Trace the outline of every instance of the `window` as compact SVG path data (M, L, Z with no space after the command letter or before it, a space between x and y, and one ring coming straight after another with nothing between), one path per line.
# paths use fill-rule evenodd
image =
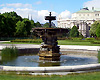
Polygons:
M77 24L77 28L79 29L79 24Z
M99 16L99 14L95 14L95 16Z

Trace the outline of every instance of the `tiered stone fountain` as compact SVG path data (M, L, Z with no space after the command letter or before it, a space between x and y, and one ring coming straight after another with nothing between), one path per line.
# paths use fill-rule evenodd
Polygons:
M60 59L61 54L60 53L60 47L59 45L58 47L57 36L61 36L62 33L67 33L68 31L68 29L58 28L51 28L51 22L52 20L56 20L56 16L51 16L51 11L49 16L45 16L45 20L49 20L49 28L33 28L32 31L36 33L37 33L37 35L41 36L43 41L43 43L41 43L41 45L40 50L38 54L39 56L39 60L56 61L59 61Z

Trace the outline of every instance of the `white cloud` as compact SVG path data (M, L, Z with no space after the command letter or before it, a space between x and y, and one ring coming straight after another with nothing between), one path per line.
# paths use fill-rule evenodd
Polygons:
M93 8L91 7L100 8L100 0L90 0L92 1L88 1L83 4L83 7L89 7L87 8L91 9Z
M71 16L71 12L67 10L66 10L62 12L61 12L59 16L64 19L72 17Z
M14 3L10 4L6 4L7 7L11 7L18 8L32 8L32 5L31 4L27 4L17 3Z
M14 11L14 9L12 8L2 7L4 8L0 9L0 13L2 13Z
M11 12L11 11L15 11L18 15L20 15L22 18L28 18L28 15L31 20L31 16L34 21L36 22L38 21L43 24L43 23L49 22L45 20L45 16L49 16L49 13L50 11L47 10L40 10L38 11L38 10L35 10L31 7L31 4L21 4L21 3L16 3L16 4L15 3L14 4L3 4L2 6L4 6L0 9L0 13ZM70 11L68 11L66 10L60 13L60 14L57 13L56 12L52 11L52 16L58 16L58 15L61 15L62 18L70 18L71 14ZM56 21L53 21L55 24L57 24L57 20ZM28 5L30 5L30 7ZM28 7L27 7L28 6Z
M22 18L28 18L28 15L29 15L29 17L31 19L32 16L32 18L36 23L38 20L40 23L44 23L48 21L45 20L45 16L48 16L49 15L49 11L48 10L40 10L39 12L38 10L35 10L33 8L30 8L28 7L28 8L20 8L21 6L25 4L20 4L18 3L18 4L15 4L15 7L14 4L9 4L9 5L7 5L6 6L0 9L0 13L11 12L11 11L15 11L18 15L20 15ZM57 15L57 13L56 12L52 12L52 15ZM10 6L9 8L8 6ZM19 5L18 4L19 4ZM14 6L14 7L13 6ZM16 8L15 8L16 7Z
M42 3L41 1L38 1L34 3L37 5L38 5Z
M45 20L45 16L49 15L49 11L47 10L42 10L38 11L38 18L42 23L47 22Z

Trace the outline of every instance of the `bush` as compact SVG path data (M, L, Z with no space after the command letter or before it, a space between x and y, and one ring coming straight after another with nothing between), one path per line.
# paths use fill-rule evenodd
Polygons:
M100 63L100 49L98 52L98 63Z
M95 38L85 38L85 40L91 41L95 40Z
M11 40L11 42L19 42L32 43L41 43L43 41L40 39L14 39L16 40Z
M100 44L100 41L93 41L90 43L95 44Z

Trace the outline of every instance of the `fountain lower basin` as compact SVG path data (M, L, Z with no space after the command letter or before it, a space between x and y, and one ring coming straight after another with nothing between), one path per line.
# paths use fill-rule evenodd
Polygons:
M6 60L1 60L1 61L0 65L7 66L13 66L28 67L46 67L61 66L71 66L80 65L93 64L97 64L98 62L98 58L95 56L90 56L80 55L82 54L78 55L73 55L73 52L72 55L69 55L67 52L67 55L61 55L60 60L61 61L51 61L39 60L39 56L37 55L31 55L33 54L29 55L23 55L19 56L16 58L12 60L13 59L9 60L5 61Z

